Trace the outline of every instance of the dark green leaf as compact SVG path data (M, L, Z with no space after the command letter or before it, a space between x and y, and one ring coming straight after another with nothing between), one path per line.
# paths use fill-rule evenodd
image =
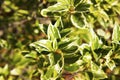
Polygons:
M78 47L73 45L74 46L68 46L61 50L64 52L67 53L73 53L77 51Z
M71 32L71 28L68 28L64 29L60 31L61 37L65 37L66 36Z
M72 15L71 16L71 21L74 26L78 28L83 28L85 26L84 19L85 18L82 18L80 14L74 14Z
M64 67L66 71L74 72L78 70L79 70L80 66L84 63L82 60L79 60L74 63L69 65L65 65L65 67Z
M90 4L82 3L80 4L74 9L78 12L82 12L83 11L84 12L89 10Z
M66 39L61 41L61 42L58 43L59 47L59 48L63 48L67 46L75 40L71 39L71 40L66 38Z

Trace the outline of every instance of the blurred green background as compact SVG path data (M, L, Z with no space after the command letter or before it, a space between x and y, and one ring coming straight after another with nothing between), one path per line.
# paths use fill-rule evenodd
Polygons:
M38 40L42 37L44 37L44 35L42 35L39 28L38 23L48 24L50 21L50 19L48 18L43 18L40 14L41 9L45 8L49 5L53 3L52 0L15 0L0 0L0 80L39 80L38 75L40 75L36 73L36 65L32 66L32 67L27 65L31 65L30 60L23 57L22 52L26 52L29 48L28 44L29 45L32 42Z

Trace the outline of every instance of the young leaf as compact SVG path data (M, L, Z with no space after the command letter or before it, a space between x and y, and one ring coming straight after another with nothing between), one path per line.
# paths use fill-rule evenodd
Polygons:
M113 30L112 38L113 42L118 43L119 43L120 39L120 28L116 23Z
M55 39L60 39L61 37L60 33L57 27L56 27L51 24L48 26L47 35L48 35L48 39L53 41Z
M57 28L59 27L64 28L63 23L61 17L56 21L57 22L53 25Z
M46 34L46 28L42 25L44 24L39 24L39 27L41 31L45 34Z
M58 48L57 40L55 39L54 39L52 44L53 46L54 51L56 51Z

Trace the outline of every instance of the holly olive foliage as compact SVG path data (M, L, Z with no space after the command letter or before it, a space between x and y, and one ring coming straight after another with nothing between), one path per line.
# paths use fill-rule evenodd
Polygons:
M2 54L0 57L0 62L4 61L0 68L0 80L7 80L5 79L12 80L51 80L116 80L120 79L120 39L120 1L118 0L34 0L36 1L31 0L27 1L28 0L15 0L17 1L9 0L2 1L2 10L0 13L3 16L0 16L0 21L3 21L0 24L4 30L4 31L0 33L0 37L3 39L0 39L0 46ZM22 6L26 3L26 7ZM51 21L47 21L48 18ZM42 21L41 19L42 16Z
M38 59L34 61L37 62L38 66L38 70L40 74L40 79L43 80L64 80L63 78L65 73L70 73L72 77L72 79L77 80L92 80L107 79L111 79L115 80L119 79L120 75L120 66L119 62L120 56L120 24L119 20L120 10L120 4L119 0L52 0L56 3L44 9L42 9L41 14L45 17L53 17L56 22L52 24L51 22L46 28L43 24L39 24L41 30L46 36L46 37L35 42L30 44L31 48L32 47L38 52L36 58Z

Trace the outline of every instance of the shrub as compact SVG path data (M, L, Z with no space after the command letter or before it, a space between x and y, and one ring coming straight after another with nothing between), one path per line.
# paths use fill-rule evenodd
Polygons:
M66 80L89 80L110 79L119 79L120 70L119 66L120 66L119 62L120 56L120 26L119 24L120 4L119 0L56 0L52 0L56 2L54 5L48 6L48 8L44 9L42 9L41 14L45 17L52 17L53 22L48 25L48 27L44 26L44 24L39 24L39 26L41 30L46 37L43 38L29 45L32 47L30 48L38 52L36 54L30 53L32 54L26 54L30 56L29 57L33 58L36 63L38 66L38 71L40 74L40 79L43 80L61 80L65 79L66 76L67 78ZM67 75L68 74L71 76L67 77ZM36 55L35 57L32 55Z
M0 3L0 61L0 80L119 80L120 78L120 38L120 0L28 0L1 0Z

